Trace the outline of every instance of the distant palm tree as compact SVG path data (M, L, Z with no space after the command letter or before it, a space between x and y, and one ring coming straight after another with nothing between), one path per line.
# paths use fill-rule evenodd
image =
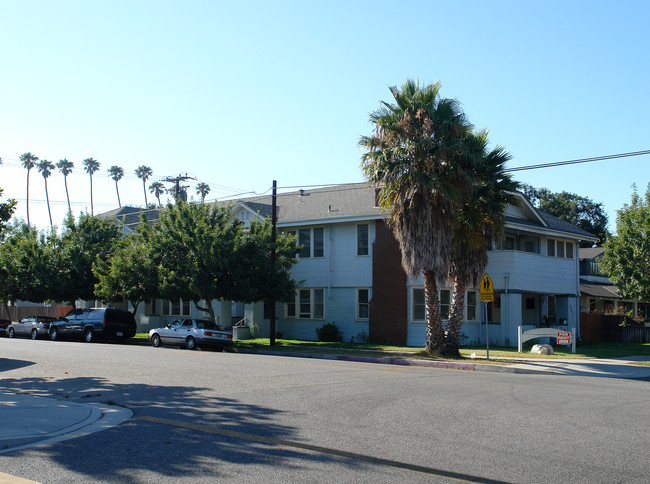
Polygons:
M149 206L147 203L146 186L146 182L152 174L152 169L145 165L140 165L135 171L136 176L142 180L143 184L143 189L145 197L145 207Z
M206 183L202 182L197 184L196 189L196 193L201 195L201 198L203 204L206 196L210 191L210 186Z
M67 176L71 173L75 163L69 161L65 159L60 160L56 165L64 177L64 181L67 200L70 214L71 212L71 208L68 190L67 183Z
M116 165L114 165L109 168L108 172L111 176L111 177L115 182L116 189L118 200L118 204L121 209L121 203L120 199L118 186L118 182L124 175L124 170L120 167Z
M27 194L26 198L27 216L27 225L30 226L29 207L29 180L30 170L35 166L36 160L37 162L39 158L29 152L20 156L20 160L23 164L23 167L27 169Z
M159 207L161 206L160 197L164 192L165 194L165 188L161 181L157 181L152 183L149 187L149 191L156 197L158 201Z
M48 192L47 179L50 175L55 166L52 162L43 159L39 162L37 166L39 171L42 175L44 179L48 212L51 226L53 225L50 206L49 201L49 196Z
M100 163L92 158L88 158L83 160L84 170L89 174L90 178L90 187L91 209L91 216L95 215L94 214L93 199L93 194L92 175L100 169Z

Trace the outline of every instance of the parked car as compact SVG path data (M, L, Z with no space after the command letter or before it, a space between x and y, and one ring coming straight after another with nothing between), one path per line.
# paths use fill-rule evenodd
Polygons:
M36 339L40 336L46 336L49 334L50 324L57 319L49 316L32 315L25 318L18 322L13 322L7 329L7 333L8 337L12 338L15 336L25 336L29 335L32 339Z
M125 310L110 308L87 308L83 309L75 309L69 312L65 317L50 323L49 335L51 340L56 340L60 338L81 338L86 342L92 342L100 338L107 338L125 340L135 335L137 327L135 319L132 313Z
M12 321L5 319L0 319L0 334L4 334L6 333L6 329L10 324L11 326Z
M157 328L150 330L148 337L154 347L158 347L162 344L183 346L191 350L195 349L199 346L210 346L222 349L233 345L233 336L232 331L223 330L214 322L210 320L196 319L180 319L168 324L163 328Z

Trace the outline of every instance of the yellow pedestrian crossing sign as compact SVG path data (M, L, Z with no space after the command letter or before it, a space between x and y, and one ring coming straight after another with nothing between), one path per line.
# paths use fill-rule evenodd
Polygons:
M493 283L488 274L486 272L480 282L480 298L481 302L493 302L494 298L493 293Z

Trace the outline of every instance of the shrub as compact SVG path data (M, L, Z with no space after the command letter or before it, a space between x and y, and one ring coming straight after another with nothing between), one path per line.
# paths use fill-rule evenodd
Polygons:
M343 338L342 334L334 322L330 323L326 323L321 327L316 329L316 333L319 341L324 342L342 342Z
M262 338L262 332L260 326L255 323L253 323L250 328L251 338L253 339L257 339Z

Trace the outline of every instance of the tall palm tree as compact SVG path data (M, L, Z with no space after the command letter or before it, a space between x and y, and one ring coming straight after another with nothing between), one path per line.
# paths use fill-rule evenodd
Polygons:
M116 189L118 201L118 205L121 209L121 203L119 193L118 185L118 181L123 178L124 174L124 170L120 167L116 165L114 165L109 168L108 172L111 176L111 177L115 182Z
M467 142L467 152L463 155L472 157L474 161L474 180L463 202L463 209L459 214L454 224L454 251L449 275L454 285L446 336L446 353L459 358L460 334L464 313L466 288L470 285L476 285L484 272L488 262L488 243L500 237L505 223L505 211L508 205L516 202L516 197L513 193L519 185L505 171L505 163L512 158L502 147L497 147L487 153L487 132L481 132L469 138Z
M470 125L456 100L440 98L440 83L421 87L417 81L408 80L399 90L396 86L390 89L396 104L383 103L380 108L369 116L374 128L373 135L360 137L359 145L368 151L361 158L361 166L367 181L380 188L379 204L388 215L387 222L398 242L402 255L402 266L409 275L423 274L427 323L426 336L426 351L437 352L444 350L444 333L441 320L438 284L446 280L453 252L453 232L450 228L459 210L458 196L471 181L471 172L464 164L467 160L456 155L463 149L465 139L470 131Z
M64 177L64 182L67 200L69 209L69 213L71 213L71 207L68 189L67 184L67 176L71 173L75 163L69 161L65 158L61 160L55 164Z
M91 209L91 216L95 215L94 214L93 199L93 192L92 175L99 170L100 166L99 162L92 158L83 159L83 163L85 172L89 174L90 178L90 187Z
M142 180L143 185L143 189L145 197L145 209L148 205L147 198L146 186L146 182L152 174L152 169L145 165L140 165L135 171L136 176Z
M27 169L27 194L26 198L27 216L27 225L30 226L29 207L29 180L30 170L35 166L36 160L37 162L39 158L29 152L28 153L22 154L19 159L22 163L24 168Z
M37 166L39 171L42 175L44 179L46 195L46 199L48 208L48 212L51 226L53 225L50 206L49 201L49 196L48 192L47 179L51 174L52 170L56 167L53 163L44 159L39 162Z
M149 187L149 191L156 197L158 201L159 207L161 206L160 197L164 192L165 194L165 188L162 182L158 181L154 182L152 182Z
M206 196L210 191L210 187L207 183L201 182L197 184L196 189L196 193L200 195L201 195L201 200L203 204Z

